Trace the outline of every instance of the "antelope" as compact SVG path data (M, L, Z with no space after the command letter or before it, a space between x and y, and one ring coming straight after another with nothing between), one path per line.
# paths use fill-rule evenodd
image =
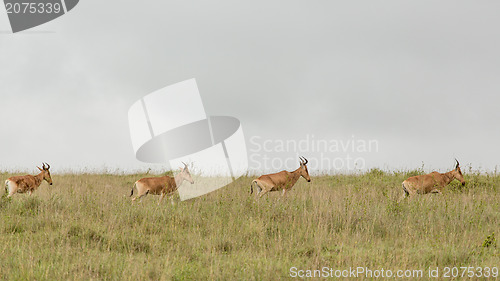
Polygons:
M402 182L402 187L405 193L404 198L409 196L411 197L417 194L437 193L442 194L441 189L445 187L455 179L459 180L464 187L465 181L462 174L459 164L458 160L454 159L456 160L456 165L455 169L446 173L440 173L435 171L429 174L416 176L411 177Z
M251 195L253 192L253 186L255 186L257 190L257 194L260 198L267 193L272 191L276 191L283 190L282 197L286 196L286 192L292 188L301 176L309 182L311 181L308 171L307 166L308 161L305 157L300 157L300 167L293 172L283 171L277 173L271 174L263 175L258 178L253 180L251 184Z
M132 188L131 192L130 197L132 196L134 191L134 186L137 190L137 196L131 200L133 201L139 199L148 194L161 195L158 205L160 204L163 199L165 195L172 195L184 181L187 181L194 185L194 182L188 169L188 165L184 163L184 168L173 178L169 176L157 177L143 178L135 182Z
M42 168L36 166L41 172L37 175L14 176L9 178L5 181L5 190L8 198L17 193L24 193L28 192L30 196L41 184L44 179L50 185L53 184L49 170L50 169L50 165L46 163L42 163Z

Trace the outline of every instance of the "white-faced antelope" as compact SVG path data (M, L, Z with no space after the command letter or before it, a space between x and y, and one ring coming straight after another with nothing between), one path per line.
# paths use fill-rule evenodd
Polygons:
M259 195L259 198L269 192L283 190L282 196L285 196L287 191L291 189L295 184L301 176L309 182L311 181L308 171L307 167L308 159L301 157L300 160L300 167L293 172L283 171L277 173L271 174L263 175L256 179L252 181L251 186L251 195L253 192L253 187L255 186L257 190L257 195Z
M17 193L28 193L31 195L41 184L44 179L49 185L53 184L49 170L51 165L42 162L42 168L36 166L40 170L40 174L36 175L14 176L9 178L5 181L5 190L8 198Z
M409 196L411 197L417 194L437 193L442 194L441 189L445 187L455 179L459 180L463 186L465 183L459 164L458 160L454 159L456 160L456 165L455 169L446 173L440 173L435 171L429 174L416 176L411 177L402 182L402 187L405 193L404 198Z
M187 181L194 185L194 182L188 168L187 164L183 163L185 167L173 178L169 176L157 177L143 178L135 182L132 188L130 196L133 196L134 186L137 190L137 196L131 200L134 201L139 199L148 194L161 195L160 199L158 203L159 205L163 199L165 195L173 195L175 191L179 188L183 181Z

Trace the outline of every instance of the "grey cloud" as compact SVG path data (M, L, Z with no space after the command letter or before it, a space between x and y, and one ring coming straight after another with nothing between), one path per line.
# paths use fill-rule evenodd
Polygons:
M34 164L32 159L17 160L10 152L26 149L31 153L35 152L31 131L46 140L55 160L66 166L76 165L81 159L90 166L100 167L104 163L121 167L141 166L134 158L128 134L126 113L130 105L139 98L159 88L193 77L197 79L207 114L236 116L240 119L247 139L255 135L275 139L301 139L308 133L328 139L358 137L379 139L380 152L366 155L369 166L396 168L415 168L423 161L436 168L447 168L453 157L459 157L463 162L492 169L497 165L498 149L493 148L500 138L497 122L500 116L497 109L500 68L498 3L472 3L464 1L424 1L412 2L390 1L386 3L314 1L259 1L236 3L231 1L159 2L139 4L135 1L106 1L102 3L85 1L59 20L37 28L54 30L55 34L34 34L15 36L1 34L2 65L0 90L4 101L14 104L26 101L27 113L20 115L15 108L0 112L2 121L0 136L8 147L0 149L4 167L14 163L29 168ZM14 137L7 132L18 126L29 127L40 114L48 114L52 124L50 136L42 129L28 130ZM65 156L72 151L71 161Z

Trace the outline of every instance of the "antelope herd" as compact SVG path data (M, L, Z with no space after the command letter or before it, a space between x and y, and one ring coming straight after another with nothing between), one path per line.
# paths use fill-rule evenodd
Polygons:
M433 172L425 175L421 175L410 177L401 183L404 193L403 198L412 197L417 194L437 193L442 194L441 189L449 184L455 179L466 185L461 171L459 161L455 159L456 163L455 169L445 173ZM309 182L311 181L307 167L308 161L305 157L300 157L299 168L291 172L283 171L276 173L263 175L251 182L250 189L251 195L255 186L256 192L256 197L260 198L268 192L277 191L282 191L282 198L293 187L300 177L302 177ZM158 204L160 204L165 196L172 196L178 189L184 181L194 184L193 179L189 171L187 164L183 163L184 165L180 172L173 177L168 176L143 178L135 182L130 193L131 198L136 187L138 195L131 200L142 199L146 194L161 195ZM49 169L50 165L46 163L42 163L42 168L37 167L41 172L36 175L15 176L8 178L5 182L5 196L10 197L16 193L28 193L30 196L41 184L45 180L49 185L53 184Z

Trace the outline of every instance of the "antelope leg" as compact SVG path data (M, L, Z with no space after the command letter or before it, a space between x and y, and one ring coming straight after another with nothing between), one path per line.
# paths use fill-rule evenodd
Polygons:
M159 200L158 204L159 206L162 201L165 195L165 193L162 193Z

